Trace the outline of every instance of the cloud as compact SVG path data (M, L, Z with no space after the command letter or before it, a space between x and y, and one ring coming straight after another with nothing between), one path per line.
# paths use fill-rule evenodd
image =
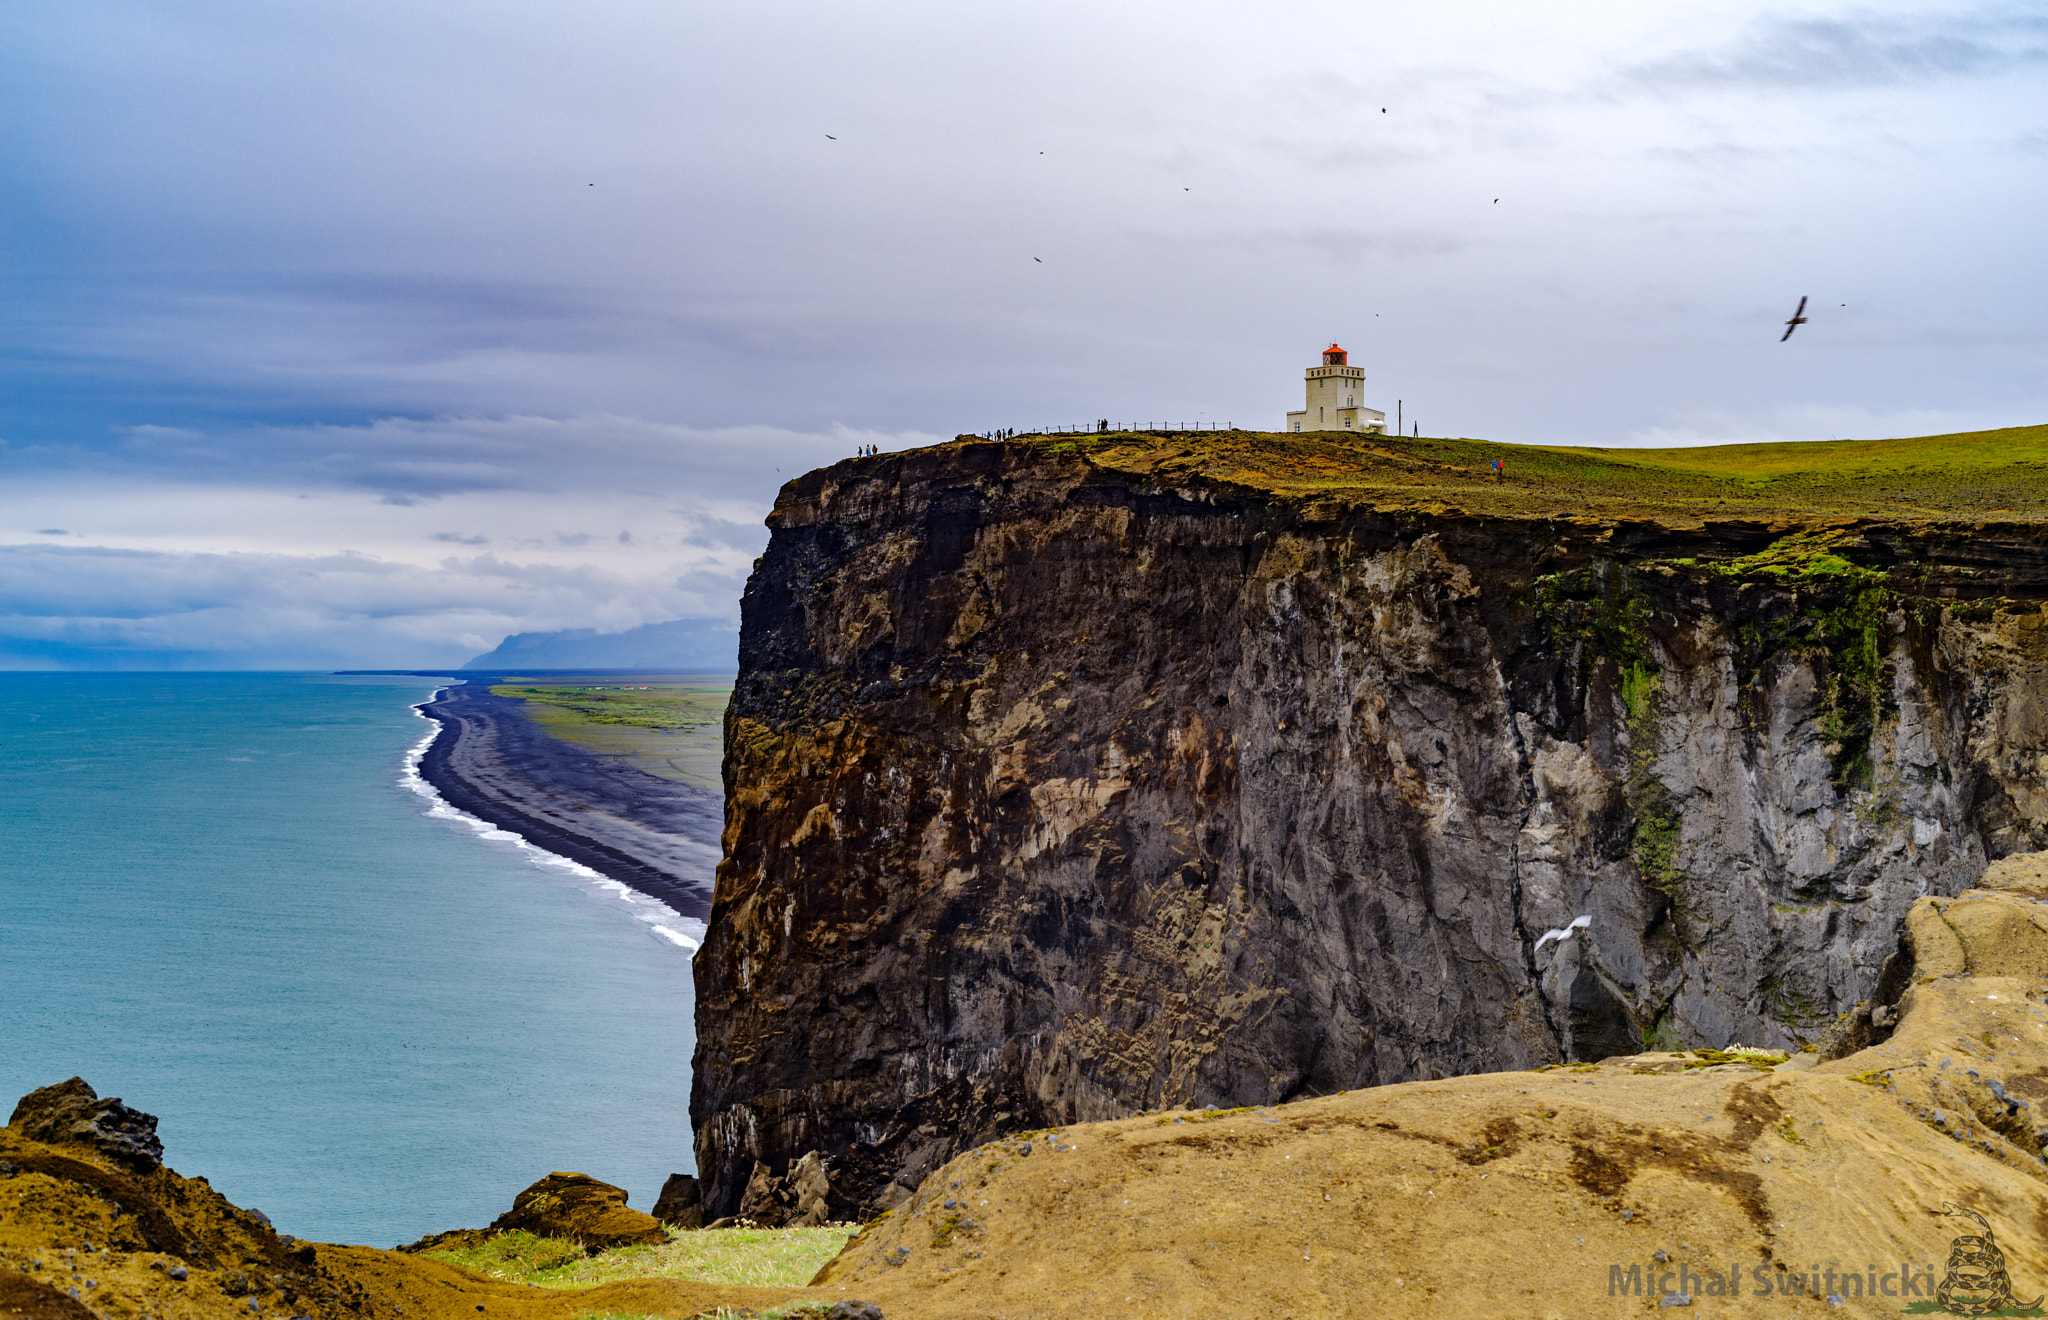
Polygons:
M12 456L14 473L125 474L164 480L364 490L399 508L473 491L594 491L667 486L703 508L734 498L761 505L784 479L852 454L858 446L872 442L891 450L939 440L930 433L835 426L813 433L760 425L707 428L601 413L567 417L385 417L357 425L227 427L203 433L180 430L168 445L159 428L137 427L111 452L89 441L41 445L32 453Z
M1633 65L1628 76L1640 86L1657 89L1698 88L1848 89L2003 74L2048 64L2048 19L2037 7L2012 5L1981 8L1971 12L1935 10L1900 16L1865 14L1837 18L1768 16L1754 19L1733 42L1714 48L1688 51Z
M511 633L594 627L607 633L681 617L735 618L743 581L767 539L763 521L781 481L871 442L892 451L935 437L848 431L798 433L759 427L707 430L610 417L388 420L361 427L270 428L186 437L217 459L161 470L152 448L124 446L85 465L54 463L0 482L0 666L400 667L458 663ZM377 493L393 479L386 458L402 451L440 473L450 464L472 470L471 480L424 482L431 494ZM785 459L788 472L762 475L722 452L751 443ZM68 544L24 540L61 533ZM586 531L626 522L634 531Z
M468 0L334 10L242 0L120 0L114 5L30 5L9 29L13 98L7 185L35 203L10 213L0 426L0 542L11 547L0 637L52 664L168 657L390 665L475 654L503 633L730 615L780 484L872 441L890 449L990 427L1166 416L1279 426L1318 347L1338 339L1368 373L1370 403L1445 433L1568 445L1950 429L2048 418L2038 302L2048 263L2036 232L2043 22L2037 5L1986 3L1946 13L1917 0L1584 7L1473 0L1434 6L1251 3L727 6L511 6ZM1803 292L1828 313L1781 347L1778 324Z
M720 603L733 586L731 564L723 574L699 571L687 585L641 579L599 566L519 563L488 556L421 566L350 553L328 555L167 553L84 547L0 546L0 662L66 653L75 661L119 667L126 656L190 655L230 667L398 667L455 663L476 652L475 639L585 625L597 617L625 626L684 615L704 602L706 586L718 582Z
M1994 414L1923 409L1875 410L1850 402L1831 404L1805 404L1766 409L1751 413L1711 408L1689 409L1659 425L1642 428L1627 437L1630 445L1659 448L1684 448L1723 444L1770 443L1925 436L1991 429L2008 423Z

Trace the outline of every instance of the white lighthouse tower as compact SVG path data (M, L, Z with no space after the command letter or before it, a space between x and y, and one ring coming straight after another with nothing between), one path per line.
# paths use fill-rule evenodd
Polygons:
M1359 402L1365 377L1362 369L1349 366L1347 352L1333 342L1322 354L1322 364L1306 370L1306 405L1303 411L1288 412L1286 429L1291 432L1340 431L1347 430L1385 434L1385 418L1382 412L1361 406Z

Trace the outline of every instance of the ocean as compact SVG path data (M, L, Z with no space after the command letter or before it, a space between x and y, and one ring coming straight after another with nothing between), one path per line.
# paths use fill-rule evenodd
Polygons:
M526 1186L553 1170L577 1170L628 1189L632 1206L648 1210L668 1173L694 1171L688 1110L694 1010L689 956L703 927L615 883L442 807L408 767L434 726L410 709L438 687L432 679L281 674L0 674L0 1103L73 1075L158 1117L168 1165L270 1215L280 1232L314 1240L390 1246L436 1230L487 1225Z

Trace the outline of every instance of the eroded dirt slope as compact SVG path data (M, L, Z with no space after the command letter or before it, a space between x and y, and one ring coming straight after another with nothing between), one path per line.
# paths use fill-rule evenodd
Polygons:
M1957 1205L1983 1215L2017 1303L2048 1292L2048 1178L2039 1135L2048 1105L2048 879L2035 859L1996 866L1977 890L1917 903L1907 921L1914 962L1890 1037L1833 1062L1811 1053L1761 1067L1722 1055L1645 1054L1582 1065L1389 1086L1269 1108L1154 1114L991 1143L956 1158L925 1182L911 1202L864 1232L817 1280L832 1294L869 1297L894 1317L1505 1315L1567 1317L1655 1310L1670 1293L1688 1293L1693 1314L1798 1314L1833 1293L1844 1315L1888 1315L1939 1298L1959 1238L1987 1236Z

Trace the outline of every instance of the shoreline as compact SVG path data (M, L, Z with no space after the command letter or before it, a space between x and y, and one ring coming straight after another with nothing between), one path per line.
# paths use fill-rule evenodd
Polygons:
M723 821L723 796L619 765L548 735L519 713L519 703L465 682L444 687L413 709L437 726L417 760L416 774L449 807L665 905L686 920L700 924L708 918Z

